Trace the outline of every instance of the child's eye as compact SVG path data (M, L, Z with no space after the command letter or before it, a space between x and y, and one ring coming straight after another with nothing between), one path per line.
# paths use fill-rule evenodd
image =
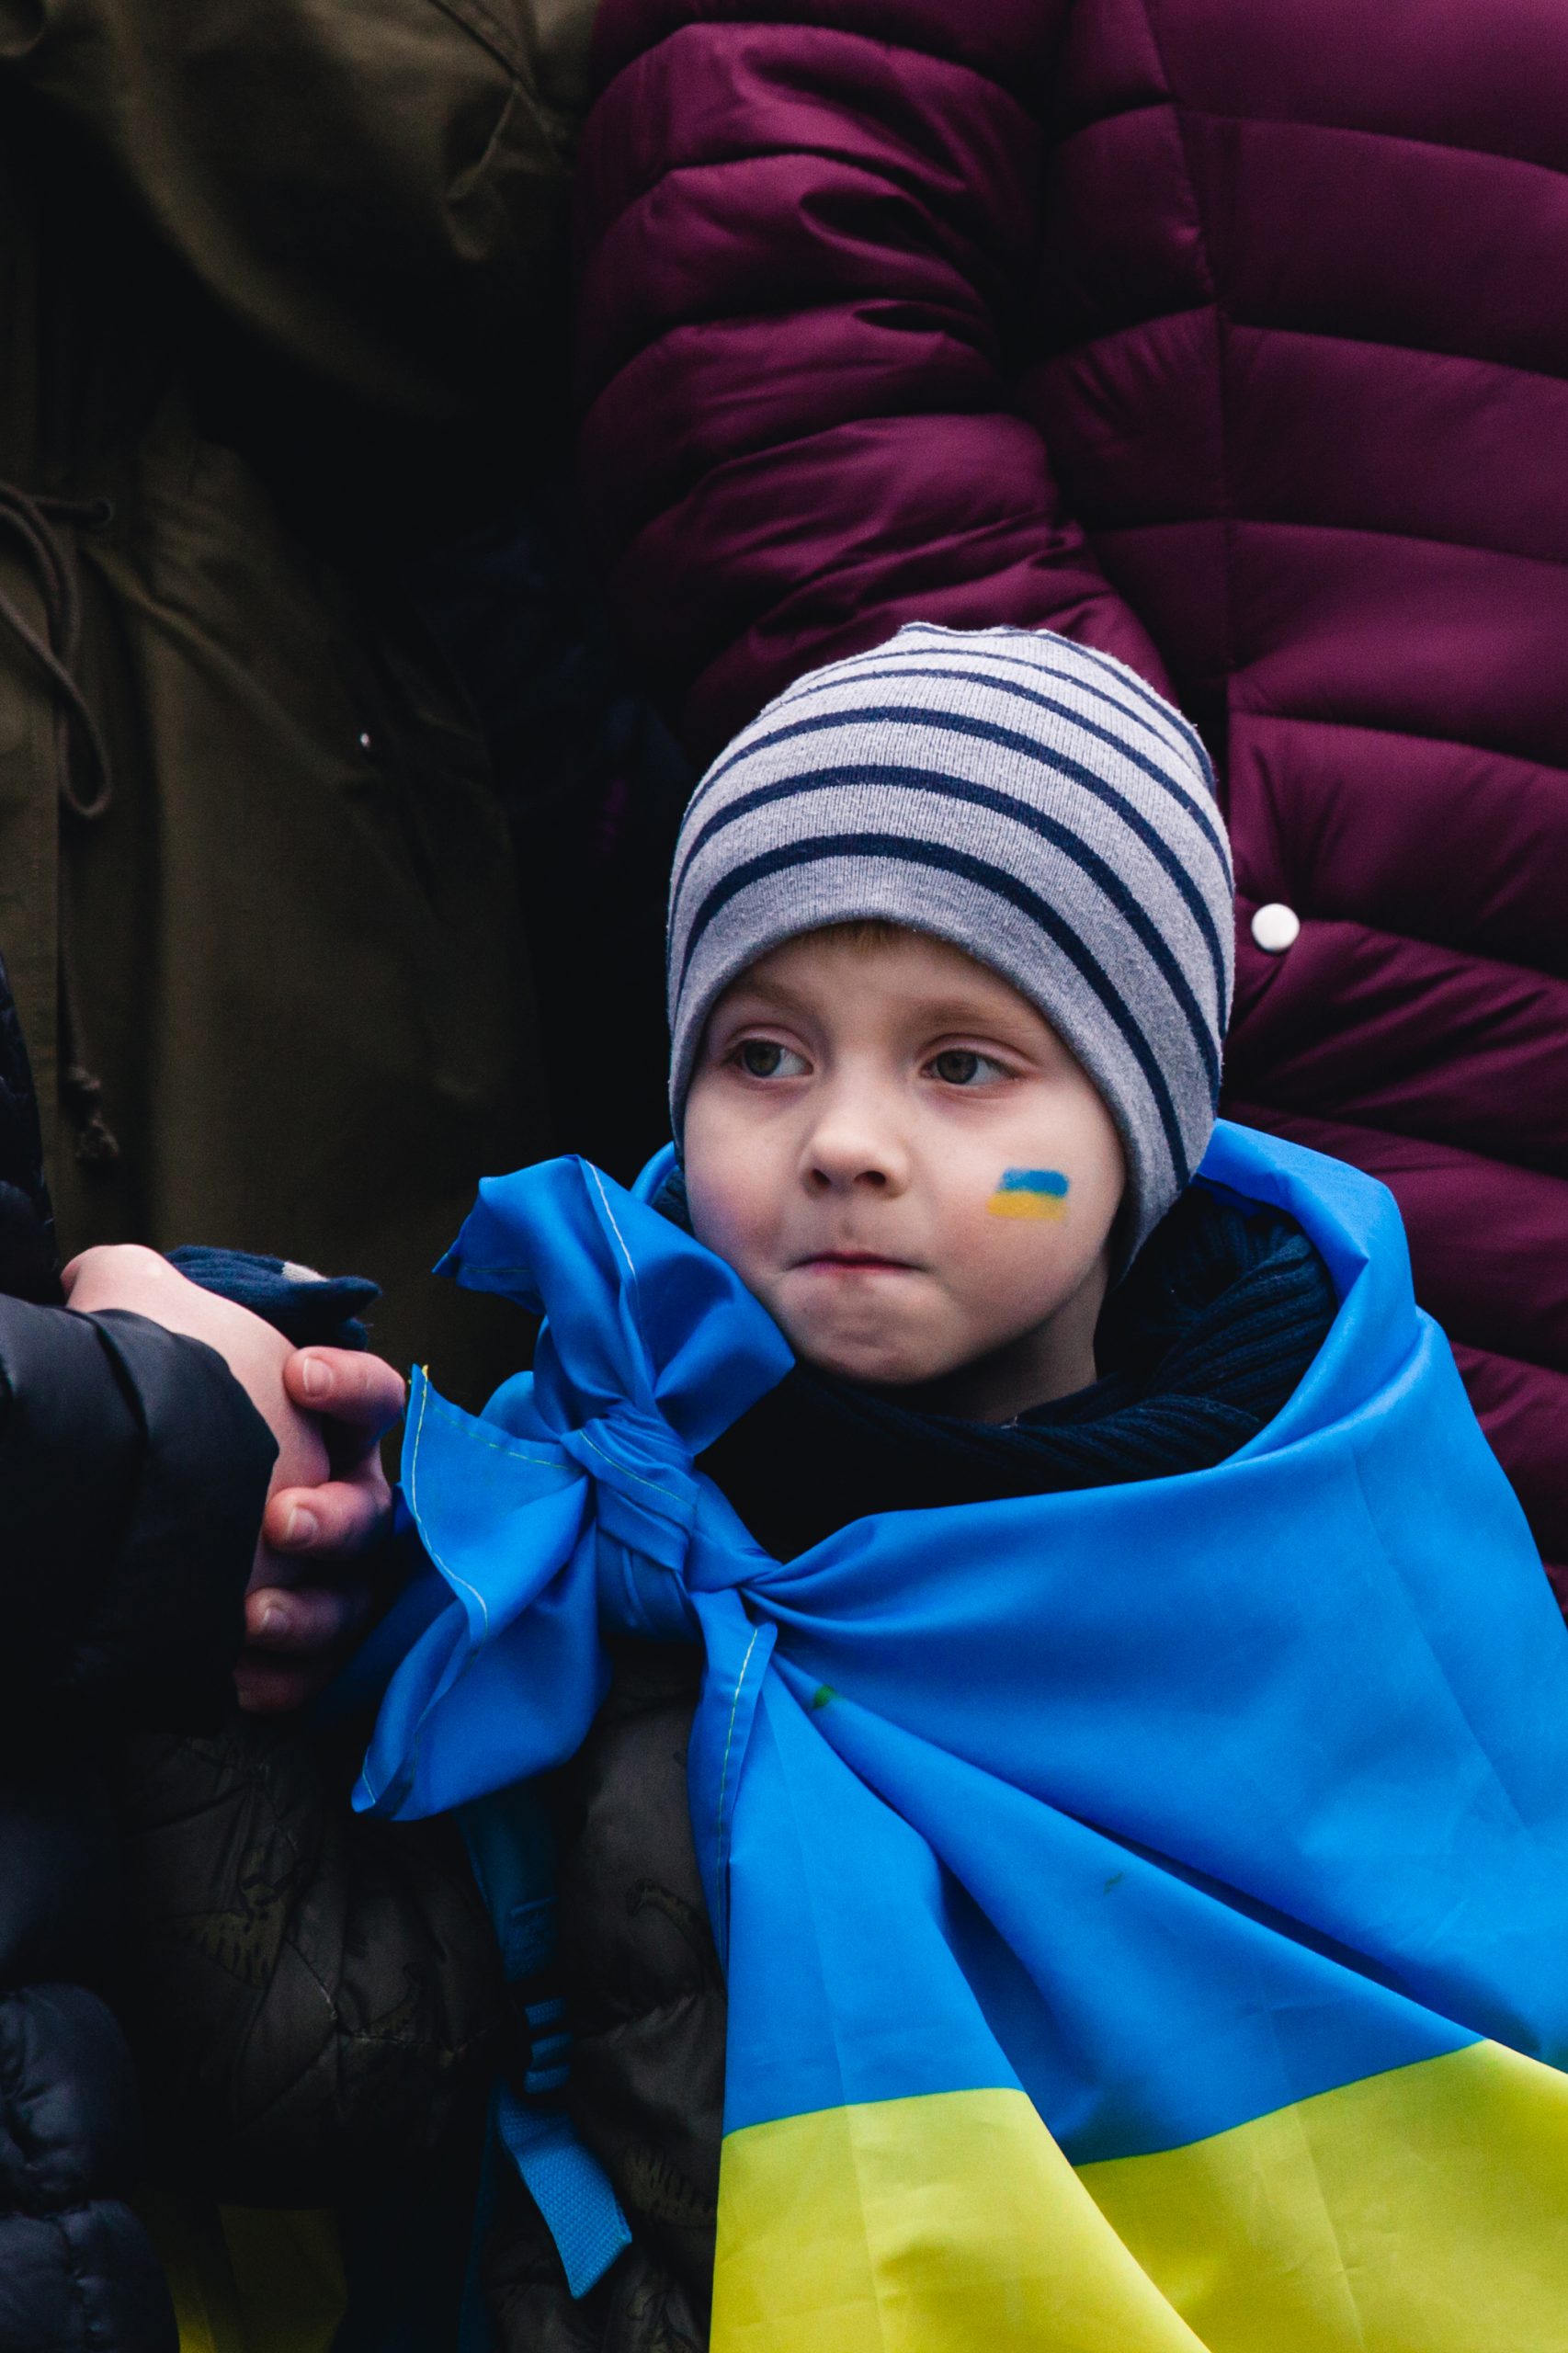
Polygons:
M971 1049L949 1049L934 1057L928 1068L944 1084L960 1087L972 1086L1007 1076L1006 1069L998 1061Z
M803 1058L776 1040L757 1038L742 1040L733 1058L747 1075L760 1079L798 1076L805 1074L806 1064Z

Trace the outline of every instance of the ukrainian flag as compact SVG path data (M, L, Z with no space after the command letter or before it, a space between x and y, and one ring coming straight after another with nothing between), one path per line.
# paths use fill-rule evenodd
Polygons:
M1226 1464L1186 1478L857 1522L787 1565L761 1552L692 1461L789 1363L779 1335L719 1261L582 1163L557 1163L487 1187L453 1256L461 1279L548 1311L536 1364L474 1422L418 1386L404 1454L404 1495L432 1564L377 1724L359 1802L390 1813L427 1813L530 1776L573 1752L605 1689L603 1631L699 1639L708 1662L689 1762L694 1835L730 1988L730 2032L713 2345L732 2353L1552 2353L1568 2336L1568 1643L1512 1495L1471 1418L1443 1336L1414 1306L1399 1220L1382 1188L1335 1163L1221 1126L1199 1180L1296 1215L1329 1262L1341 1308L1319 1358L1276 1422Z

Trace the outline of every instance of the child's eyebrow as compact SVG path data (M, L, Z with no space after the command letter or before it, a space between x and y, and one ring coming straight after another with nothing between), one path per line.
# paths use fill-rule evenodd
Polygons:
M912 1025L936 1032L947 1031L984 1032L1022 1043L1029 1009L1006 1002L977 998L950 997L925 999L909 999L906 1009Z
M1008 1018L1015 1010L1005 1004L959 998L910 1000L910 1014L928 1026L960 1028L994 1027Z
M990 1003L958 997L935 998L909 997L900 1006L912 1026L935 1032L949 1030L1010 1030L1018 1027L1018 1010L1004 1003ZM809 1016L817 1009L808 998L781 983L758 984L740 988L721 1011L726 1020L749 1018L770 1010Z
M715 1009L715 1017L726 1020L754 1017L759 1012L777 1010L804 1015L812 1009L807 999L782 983L746 982L736 985L732 993L727 993Z

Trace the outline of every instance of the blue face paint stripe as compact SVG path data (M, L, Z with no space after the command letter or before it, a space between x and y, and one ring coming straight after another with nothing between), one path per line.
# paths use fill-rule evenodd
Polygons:
M1024 1192L1036 1193L1057 1199L1064 1198L1070 1188L1068 1177L1060 1172L1051 1170L1009 1169L1003 1172L995 1189L1005 1192Z

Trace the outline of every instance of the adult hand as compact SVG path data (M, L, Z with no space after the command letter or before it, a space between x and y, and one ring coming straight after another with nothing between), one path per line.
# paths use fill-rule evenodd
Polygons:
M279 1450L269 1490L313 1484L328 1477L331 1466L319 1424L285 1386L284 1370L293 1352L290 1343L270 1324L246 1309L189 1281L159 1253L139 1245L102 1245L81 1254L65 1267L62 1279L67 1304L75 1312L92 1314L112 1310L136 1313L166 1328L201 1340L221 1355L270 1428Z
M391 1494L380 1456L380 1440L403 1412L406 1384L386 1361L359 1352L319 1347L295 1351L283 1367L287 1393L299 1406L320 1417L330 1460L330 1476L316 1483L273 1487L264 1522L265 1557L260 1556L246 1602L247 1645L235 1674L241 1704L252 1712L279 1712L298 1707L327 1680L369 1611L369 1579L353 1565L384 1533L391 1518Z
M67 1305L77 1312L126 1311L206 1342L222 1356L271 1429L279 1448L245 1602L246 1643L234 1672L242 1707L269 1713L297 1708L327 1680L369 1609L369 1578L350 1566L386 1527L392 1500L378 1452L379 1439L402 1411L405 1384L389 1364L358 1352L319 1347L299 1350L263 1318L192 1283L157 1252L137 1245L106 1245L83 1253L63 1272Z

